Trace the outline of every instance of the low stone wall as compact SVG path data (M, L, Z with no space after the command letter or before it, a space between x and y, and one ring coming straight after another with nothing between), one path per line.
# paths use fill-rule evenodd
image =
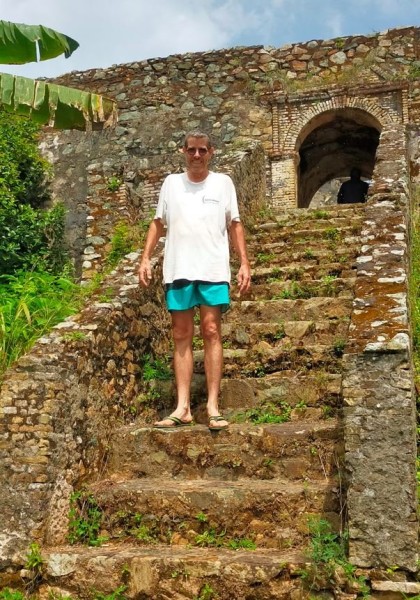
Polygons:
M1 390L0 409L0 501L2 516L0 528L0 567L19 561L30 540L45 541L47 524L54 541L66 535L63 529L68 509L68 497L74 485L100 471L102 461L106 454L107 440L117 424L125 419L139 390L142 357L145 353L165 351L169 319L163 305L160 267L156 268L155 281L149 290L138 289L136 272L138 253L127 257L117 271L107 278L97 296L113 289L113 299L107 302L90 302L88 307L54 328L51 334L39 340L30 352L18 360L6 376Z

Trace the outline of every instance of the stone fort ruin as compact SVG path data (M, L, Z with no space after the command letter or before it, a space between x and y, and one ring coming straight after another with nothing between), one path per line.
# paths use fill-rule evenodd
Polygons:
M54 166L54 196L67 204L67 237L80 281L85 284L102 271L116 225L145 220L155 205L164 176L183 168L178 149L187 130L198 128L212 133L217 150L215 165L233 176L245 222L267 209L296 219L310 210L313 197L325 183L346 177L355 165L371 183L358 234L359 249L352 268L355 276L339 385L341 445L346 481L343 493L349 538L349 561L366 570L396 566L404 575L399 590L414 594L410 581L417 569L416 428L416 399L413 374L408 286L411 215L420 195L420 30L408 26L372 35L310 41L277 48L257 46L172 56L65 75L56 82L104 94L118 101L119 121L115 129L97 133L44 131L40 147ZM133 598L168 598L170 575L148 555L140 560L134 552L118 559L118 550L66 551L69 503L73 491L101 479L116 426L129 423L128 409L144 388L140 366L144 354L164 352L168 341L167 324L158 277L154 289L139 292L135 274L139 253L134 251L103 283L112 292L107 301L93 301L80 313L56 327L6 374L0 397L0 583L4 586L17 583L29 543L38 542L48 558L46 580L53 589L83 594L76 581L89 583L88 572L106 573L115 590L119 583L114 565L130 564L128 595ZM266 597L230 591L230 597L281 598L278 573L257 556L251 567L246 560L230 567L244 586L267 586ZM217 572L212 575L229 590L229 574ZM109 180L118 180L117 190L110 189ZM234 390L226 384L227 403ZM85 333L81 339L71 335L76 331ZM241 393L250 389L243 380ZM346 212L350 228L354 218Z

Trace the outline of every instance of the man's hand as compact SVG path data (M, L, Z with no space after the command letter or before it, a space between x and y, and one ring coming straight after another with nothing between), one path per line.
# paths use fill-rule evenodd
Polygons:
M239 291L240 296L248 291L250 287L251 283L251 276L250 267L248 262L242 264L239 270L237 275L237 279Z
M149 259L143 258L140 264L138 272L140 286L141 285L145 287L148 287L151 281L152 277L151 263Z

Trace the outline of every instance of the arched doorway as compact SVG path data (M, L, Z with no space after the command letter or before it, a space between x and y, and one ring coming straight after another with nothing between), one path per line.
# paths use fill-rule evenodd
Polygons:
M376 151L379 141L381 126L378 120L368 112L358 108L348 108L334 109L319 114L308 122L302 129L296 140L296 152L300 158L297 171L298 207L303 208L308 207L316 191L327 182L340 178L347 178L352 167L358 167L361 171L362 177L370 179L374 168Z

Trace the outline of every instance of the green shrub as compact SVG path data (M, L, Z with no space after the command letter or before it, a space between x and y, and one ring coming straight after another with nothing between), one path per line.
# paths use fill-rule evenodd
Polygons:
M0 232L0 274L13 274L20 270L44 270L57 274L62 272L68 262L64 246L64 223L65 211L63 205L59 204L51 209L43 210L50 197L49 183L51 168L47 161L41 157L37 145L38 128L26 119L0 111Z
M104 539L99 534L102 524L102 512L95 499L92 494L86 491L78 491L73 493L70 500L69 523L69 531L68 540L70 544L82 543L91 546L100 546Z
M67 278L55 276L45 272L19 272L14 275L0 275L0 378L8 366L31 347L38 338L50 331L52 327L63 320L78 309L82 299L81 289Z

